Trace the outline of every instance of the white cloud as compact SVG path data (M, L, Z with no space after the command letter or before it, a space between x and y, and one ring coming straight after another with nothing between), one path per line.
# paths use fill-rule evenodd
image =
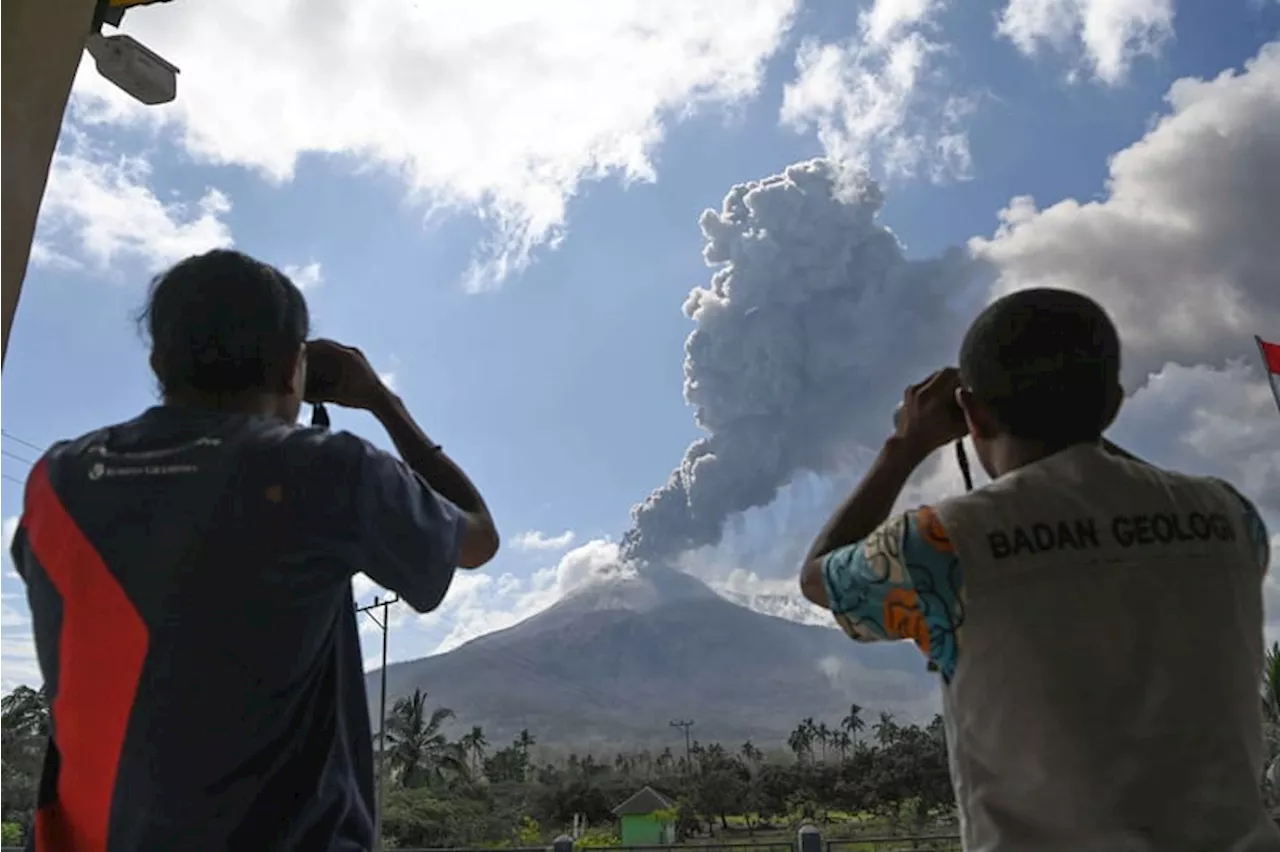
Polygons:
M1124 81L1136 57L1157 55L1165 42L1174 35L1174 0L1009 0L997 24L997 33L1011 41L1021 53L1030 56L1046 45L1059 52L1072 48L1076 40L1080 41L1081 61L1098 80L1112 86Z
M313 260L304 265L287 265L282 270L293 282L299 289L305 292L313 290L323 282L323 272L321 263Z
M4 517L0 525L0 531L2 531L4 553L8 553L21 519L17 516Z
M1280 532L1271 536L1270 543L1271 565L1263 587L1264 609L1267 615L1265 631L1267 642L1280 642Z
M860 13L860 25L868 41L877 44L885 44L902 35L907 30L924 22L943 5L942 0L875 0L871 8Z
M12 637L5 635L0 641L0 692L8 693L18 686L23 685L38 687L43 681L35 653L34 641L29 635Z
M1112 435L1123 446L1161 466L1226 479L1254 501L1275 527L1280 521L1280 417L1267 382L1259 366L1238 361L1224 367L1167 365L1126 401Z
M167 266L189 255L233 243L225 218L232 206L224 193L210 187L195 203L162 202L150 184L151 168L143 158L115 155L95 147L73 131L54 156L40 215L37 261L73 262L68 256L80 255L88 263L104 269L120 259L136 260L153 269Z
M7 692L23 684L34 687L41 685L40 668L36 662L36 646L31 635L31 623L26 610L26 600L16 606L8 604L8 600L19 599L24 596L6 594L0 597L0 692ZM13 544L13 535L18 532L18 516L0 519L0 543L4 549L0 559L9 567L4 576L5 580L20 582L9 555L9 546Z
M796 60L797 79L785 88L780 120L800 131L815 129L828 157L840 162L866 168L879 166L887 176L911 176L923 169L935 180L971 177L972 163L964 121L975 105L973 98L946 92L933 61L948 48L926 36L934 17L944 4L941 0L880 0L859 15L856 35L843 44L823 44L810 38L800 45Z
M380 586L365 574L355 574L352 579L353 594L358 608L370 605L376 600L386 600L395 594ZM387 606L389 626L393 629L402 626L414 613L406 603L398 601ZM360 614L358 621L358 628L362 633L380 635L381 631L379 623L383 618L384 609L371 610L372 615Z
M393 391L398 391L401 372L402 363L400 359L394 355L389 356L389 364L386 369L378 371L377 375L380 381L389 389Z
M778 579L763 578L754 572L737 567L726 576L709 581L709 586L724 598L755 611L796 622L832 628L836 626L829 612L811 604L801 596L794 576Z
M593 539L566 553L556 565L539 570L526 580L507 573L497 577L479 572L459 572L441 607L435 611L418 617L421 627L449 626L449 631L433 652L447 651L481 635L514 625L549 607L567 595L617 573L620 560L617 544L604 539Z
M386 590L376 583L366 575L362 574L357 574L352 577L352 583L353 595L358 603L364 603L369 598L376 594L380 597L385 596Z
M1142 139L1112 157L1105 198L1085 203L1069 198L1040 211L1030 198L1015 198L1001 215L1002 224L992 239L975 238L970 244L974 254L993 263L1000 273L994 295L1034 286L1062 287L1087 293L1103 304L1117 321L1125 347L1126 381L1132 389L1167 363L1223 365L1231 357L1257 358L1251 335L1280 327L1280 288L1275 284L1280 255L1275 223L1280 220L1280 41L1265 45L1241 73L1228 71L1211 80L1183 79L1173 83L1167 98L1171 108Z
M481 635L511 626L549 607L570 593L618 573L619 559L617 544L604 539L594 539L568 552L554 565L538 570L526 579L507 573L496 575L479 570L458 570L441 606L430 612L416 615L404 603L390 606L390 624L393 631L412 621L423 629L447 628L446 634L428 654L446 651ZM364 575L353 577L353 591L358 604L367 605L375 596L384 597L389 593ZM371 636L380 634L379 626L366 616L361 616L360 631ZM371 666L376 668L381 658L375 658Z
M56 250L47 242L38 239L33 241L29 257L29 264L33 267L42 267L54 269L78 269L82 267L79 261Z
M3 628L6 632L13 628L24 628L28 627L30 623L30 619L27 614L11 606L6 602L0 605L0 616L2 616ZM20 596L14 595L15 598Z
M466 0L430 4L383 0L325 6L231 0L219 3L131 10L123 28L182 68L176 102L152 109L132 103L83 61L76 82L72 114L84 121L149 121L174 125L191 155L203 161L250 166L279 181L290 178L301 153L345 154L398 175L420 199L430 204L479 211L493 228L493 239L478 256L469 280L474 287L490 286L527 265L532 250L562 239L567 203L582 182L615 174L628 181L655 179L652 156L670 122L703 105L733 103L756 94L766 59L775 51L791 22L796 0L646 0L471 3Z
M569 529L558 535L549 535L539 530L532 530L517 534L512 543L515 548L521 550L558 550L563 549L571 545L575 538L575 533Z
M459 572L440 609L416 617L421 628L447 627L448 632L432 651L437 653L449 650L479 636L511 626L551 604L551 599L542 600L532 594L528 583L508 574L496 576L474 572Z

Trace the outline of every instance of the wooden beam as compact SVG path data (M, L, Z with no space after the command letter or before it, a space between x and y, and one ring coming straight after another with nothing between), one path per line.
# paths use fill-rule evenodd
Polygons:
M3 0L0 42L0 165L0 285L2 289L3 331L0 340L0 365L7 353L11 330L29 260L36 222L70 91L93 19L95 0Z

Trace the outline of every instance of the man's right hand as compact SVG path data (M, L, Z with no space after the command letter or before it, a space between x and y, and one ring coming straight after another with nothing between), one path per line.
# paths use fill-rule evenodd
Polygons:
M483 499L466 474L418 427L401 401L385 386L360 350L329 340L321 339L307 342L307 402L329 403L370 411L386 429L404 462L432 489L459 509L466 518L465 532L459 542L458 563L463 568L479 567L489 561L499 549L499 535Z
M366 410L373 408L386 394L387 390L380 378L359 349L342 345L332 340L318 339L306 343L307 371L305 401L312 403L330 403L345 407Z
M901 411L897 419L897 436L921 454L921 459L942 446L967 435L967 426L955 398L956 389L960 386L959 371L952 366L937 371L920 383L909 386L905 391Z

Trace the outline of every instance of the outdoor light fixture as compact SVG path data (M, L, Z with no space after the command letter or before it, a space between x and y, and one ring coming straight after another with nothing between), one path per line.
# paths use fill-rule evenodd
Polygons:
M175 100L178 68L128 35L102 36L101 31L103 24L119 25L127 7L169 1L165 0L99 0L95 12L92 29L85 47L94 60L99 73L134 98L147 105L163 104Z

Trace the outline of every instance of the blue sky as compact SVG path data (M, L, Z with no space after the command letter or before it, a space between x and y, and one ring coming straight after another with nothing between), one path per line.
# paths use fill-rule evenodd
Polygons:
M735 186L817 156L870 171L886 194L882 217L914 260L966 245L999 272L991 293L1047 281L1092 292L1113 310L1126 337L1134 398L1116 432L1157 462L1242 479L1280 530L1280 422L1250 347L1253 332L1280 339L1280 288L1255 272L1279 267L1275 242L1247 223L1280 219L1275 192L1280 95L1280 3L1245 0L1060 0L817 2L463 4L430 20L391 0L301 17L299 4L169 4L129 12L122 27L182 68L177 103L147 110L129 102L83 64L76 85L9 351L2 494L6 536L21 508L21 482L38 446L131 416L154 401L144 342L132 322L150 276L186 254L227 243L295 272L310 301L317 333L359 345L487 495L507 544L490 568L460 578L442 610L422 618L398 612L391 657L420 656L531 614L611 563L631 506L664 482L699 431L682 397L683 344L694 325L680 310L691 289L709 284L698 217ZM791 592L789 554L856 469L846 466L797 481L776 505L735 521L724 546L688 556L685 566L740 600ZM5 565L3 688L34 679L21 583ZM339 413L335 423L386 443L372 420ZM926 497L952 474L946 468L922 473L917 492ZM871 447L883 436L851 424L849 440ZM880 324L912 322L888 302ZM1216 155L1239 168L1209 170Z

